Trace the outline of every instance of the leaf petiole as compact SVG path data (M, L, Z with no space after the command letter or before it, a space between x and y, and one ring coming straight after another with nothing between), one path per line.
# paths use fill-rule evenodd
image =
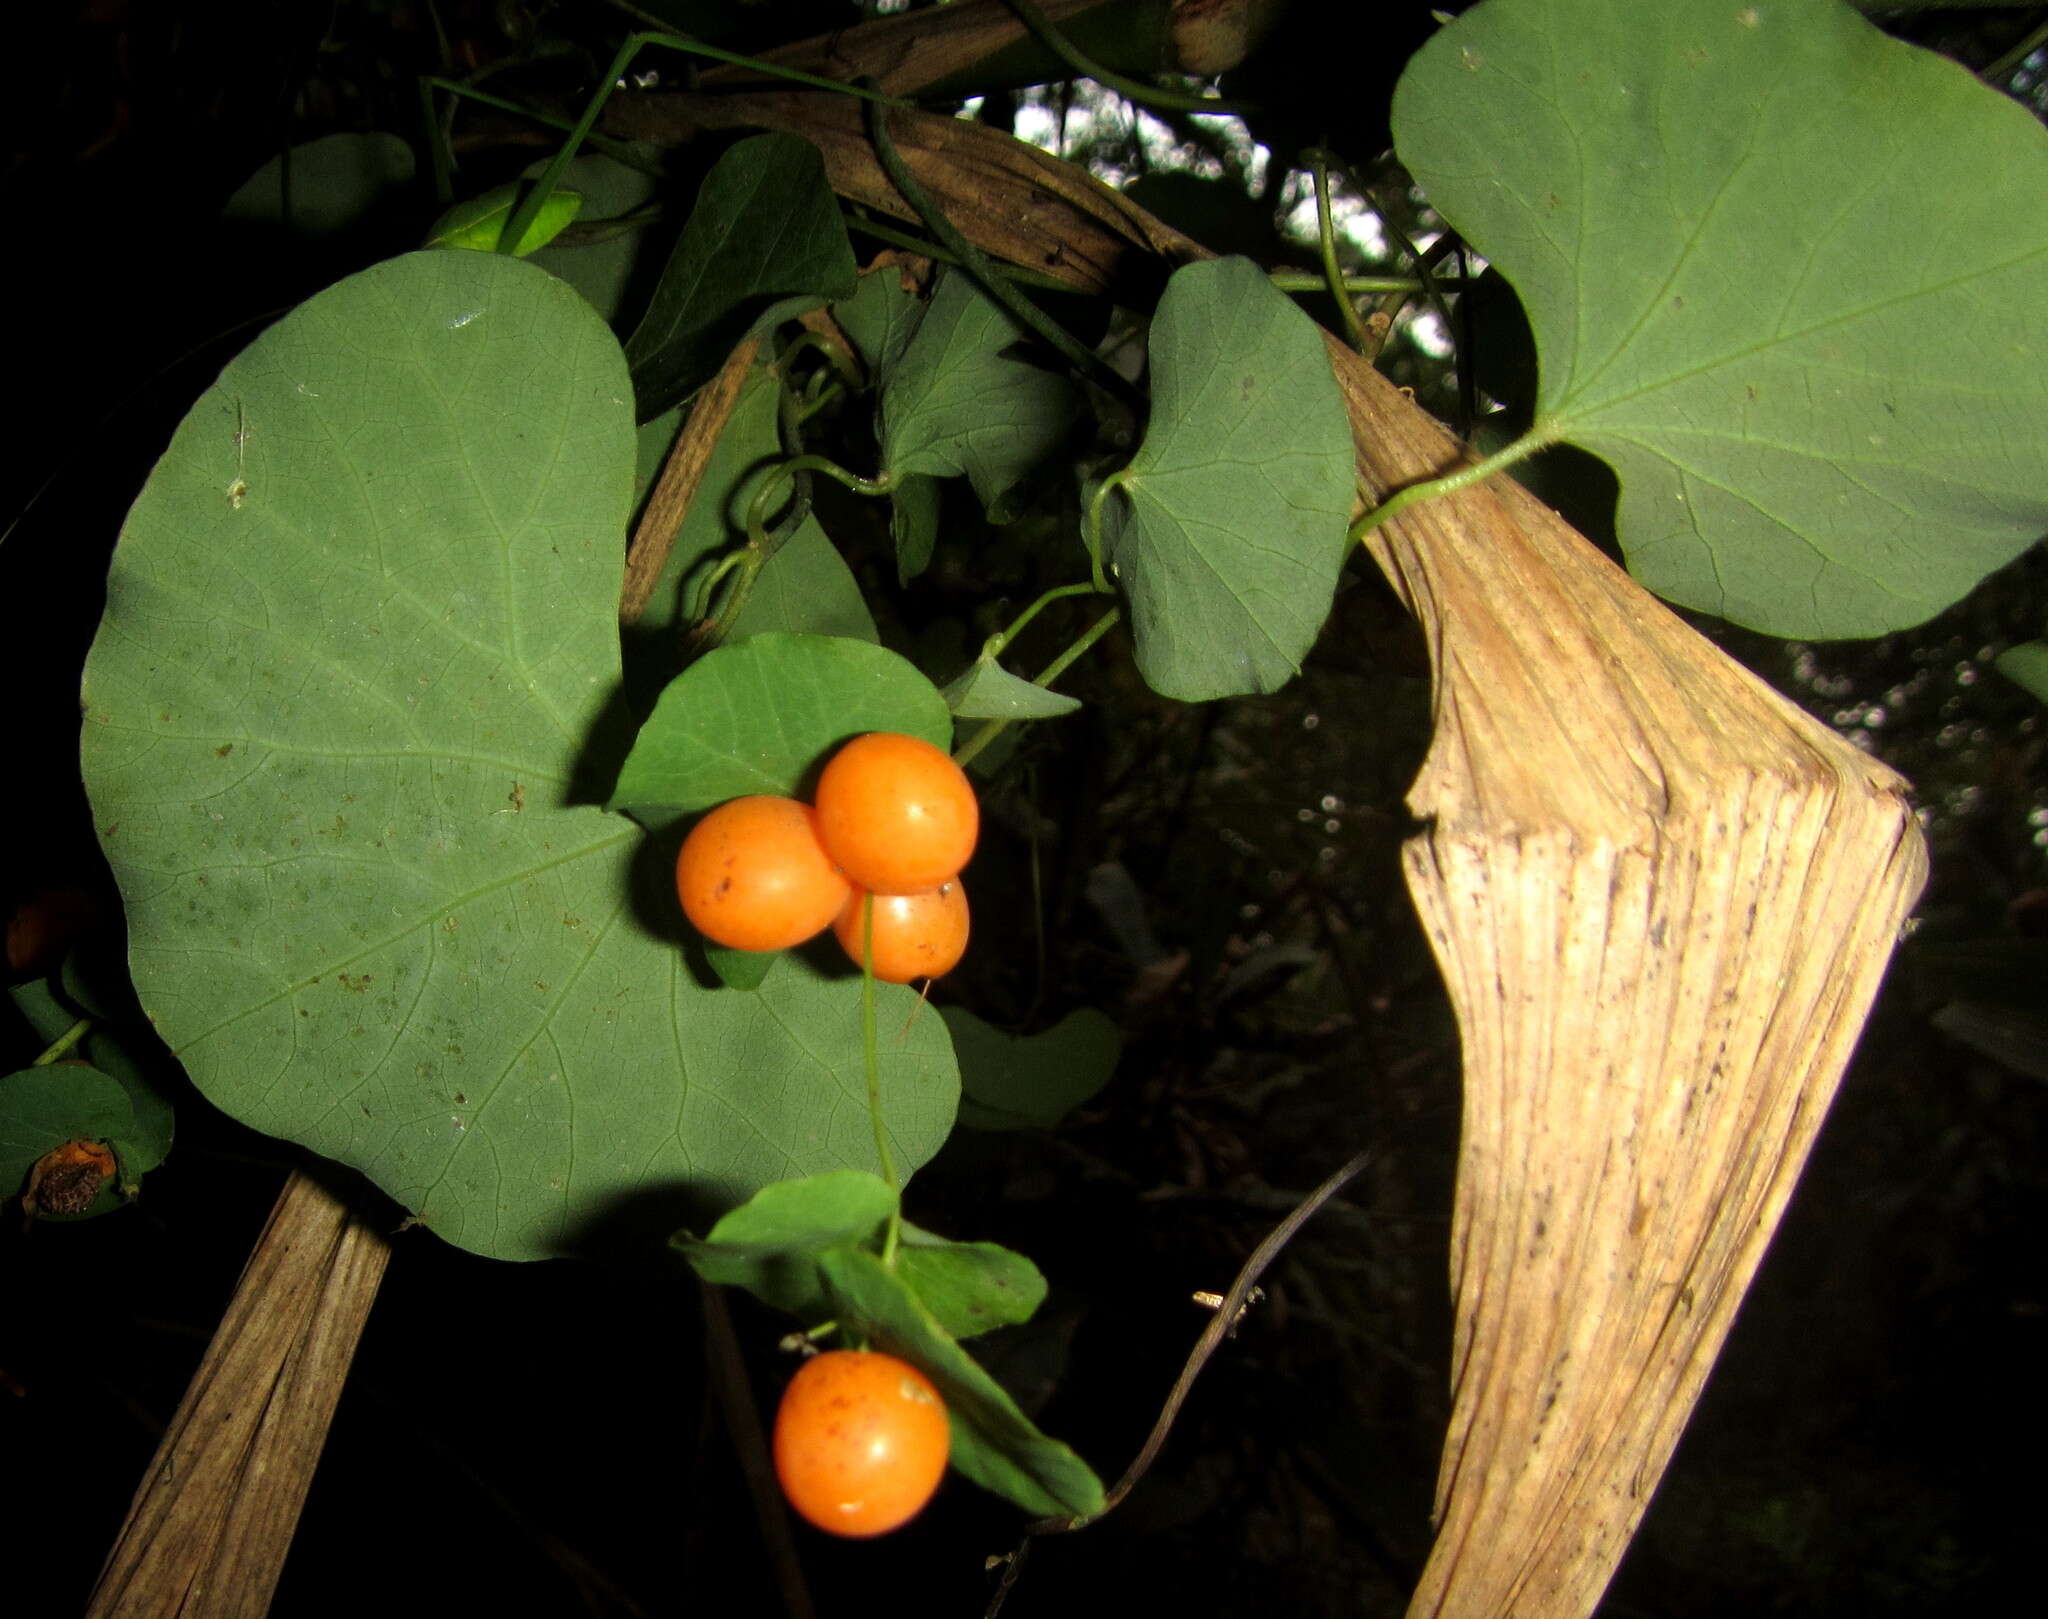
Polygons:
M1554 434L1532 430L1492 455L1442 475L1404 487L1356 520L1348 530L1350 539L1358 541L1411 506L1455 492L1481 482L1526 459L1555 442Z

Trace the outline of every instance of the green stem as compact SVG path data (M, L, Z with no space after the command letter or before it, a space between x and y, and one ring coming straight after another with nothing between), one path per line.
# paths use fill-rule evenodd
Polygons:
M93 1026L92 1018L80 1018L39 1056L35 1058L32 1066L48 1065L61 1059L83 1039Z
M1048 590L1028 606L1006 629L988 637L983 646L980 656L982 660L995 660L1030 621L1053 602L1078 595L1101 593L1093 583L1078 583Z
M824 333L806 329L793 339L778 358L785 371L806 351L815 350L849 390L858 391L864 386L858 362L844 346Z
M1343 278L1337 256L1329 181L1329 155L1319 148L1308 153L1317 204L1319 243L1327 287L1339 309L1347 341L1356 352L1364 353L1367 345L1366 335Z
M576 127L573 122L456 81L437 76L422 76L423 96L434 88L563 132L572 132ZM657 163L652 162L634 145L591 132L586 134L585 142L590 148L655 178L662 178L666 171ZM437 182L441 165L446 162L445 153L437 148L435 153ZM444 204L452 200L452 183L449 193L439 198ZM433 120L429 98L429 118L439 132L438 120Z
M1121 607L1112 607L1036 677L1035 684L1045 687L1094 646L1121 618ZM954 755L954 759L963 769L993 742L1012 721L1005 719L988 720Z
M1089 501L1083 524L1083 539L1090 558L1092 574L1092 588L1099 593L1109 593L1111 588L1105 574L1102 558L1101 528L1103 508L1110 491L1122 485L1128 473L1128 466L1104 478L1097 486Z
M1397 293L1416 294L1423 290L1423 283L1416 278L1392 276L1343 276L1339 283L1347 293ZM1269 273L1268 279L1276 289L1285 292L1312 292L1330 290L1332 283L1326 275L1275 270Z
M862 1032L868 1103L882 1179L892 1193L892 1209L886 1226L881 1257L884 1268L893 1269L900 1235L900 1188L884 1122L882 1108L875 999L875 981L872 965L873 924L873 895L862 896Z
M874 479L863 479L823 455L803 454L778 463L768 470L750 501L745 517L745 527L751 537L763 533L767 513L774 499L780 496L782 483L793 483L802 472L822 473L855 493L876 498L892 493L895 481L887 472Z
M2003 92L2006 82L2026 58L2048 41L2048 23L2043 23L2026 35L2009 50L1978 74L1980 81Z
M1405 487L1359 518L1350 528L1349 537L1355 542L1418 502L1440 497L1481 482L1501 471L1526 459L1555 442L1555 434L1533 430L1492 455L1443 475Z
M989 256L966 239L951 223L915 179L887 132L885 107L871 100L866 110L867 130L886 175L928 228L995 302L1026 328L1038 334L1074 366L1137 413L1142 413L1143 401L1136 388L1091 349L1072 336L998 274Z
M437 204L444 209L453 203L453 167L447 140L436 109L433 91L436 85L445 82L423 75L417 82L425 140L428 149Z
M1006 0L1009 7L1031 34L1078 76L1089 79L1139 105L1167 111L1238 115L1250 110L1247 105L1148 85L1105 67L1082 52L1029 0Z
M911 253L963 269L968 268L939 243L896 228L863 212L849 211L844 215L848 230L855 231ZM1072 283L1025 266L992 263L993 272L1007 281L1051 291L1072 293L1076 290Z

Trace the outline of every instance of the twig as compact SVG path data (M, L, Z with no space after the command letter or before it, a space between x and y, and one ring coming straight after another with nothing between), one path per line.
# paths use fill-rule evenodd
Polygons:
M762 1536L775 1567L785 1613L791 1619L813 1619L814 1611L798 1558L780 1490L775 1479L761 1422L749 1387L736 1336L721 1286L702 1282L699 1293L703 1304L707 1358L724 1419L752 1496Z
M620 606L620 620L627 625L638 621L658 583L688 509L699 488L710 457L731 416L758 349L758 340L748 339L735 349L720 372L698 395L645 508L630 547Z
M1259 1279L1300 1228L1369 1164L1375 1154L1370 1149L1360 1151L1305 1197L1253 1251L1194 1348L1166 1400L1150 1434L1126 1472L1107 1493L1102 1511L1086 1517L1059 1517L1037 1520L1028 1526L986 1611L988 1619L994 1619L1019 1575L1033 1537L1086 1528L1121 1503L1149 1469L1159 1453L1195 1381L1226 1336L1233 1330Z

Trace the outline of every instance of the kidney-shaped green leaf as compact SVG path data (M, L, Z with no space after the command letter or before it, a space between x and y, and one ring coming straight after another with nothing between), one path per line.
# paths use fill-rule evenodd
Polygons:
M1190 701L1275 690L1293 676L1324 623L1347 550L1347 524L1355 483L1349 422L1319 332L1249 259L1222 259L1185 266L1171 278L1151 328L1152 414L1145 438L1131 464L1111 477L1126 500L1108 502L1105 547L1113 571L1130 598L1137 660L1147 682L1164 695Z
M621 771L612 802L654 825L747 794L794 794L831 748L857 734L881 730L910 733L943 748L950 745L953 722L937 689L907 659L862 639L768 632L715 649L666 686Z
M1008 1035L962 1007L948 1006L940 1012L953 1036L963 1087L959 1122L975 1129L1002 1130L1051 1127L1106 1086L1121 1054L1121 1036L1112 1020L1093 1008L1075 1009L1050 1028L1030 1036Z
M1090 1516L1103 1509L1103 1488L1094 1473L1067 1445L1047 1436L1026 1418L1011 1398L921 1304L904 1278L885 1269L876 1255L856 1250L830 1250L820 1256L820 1269L833 1299L835 1317L845 1329L919 1366L939 1389L947 1405L952 1435L951 1466L976 1483L1036 1515Z
M1537 339L1541 376L1535 438L1569 438L1611 462L1623 484L1617 526L1633 572L1660 595L1782 636L1868 636L1926 619L2048 529L2048 138L2034 118L1948 61L1889 38L1837 0L1672 0L1488 0L1445 28L1410 62L1392 107L1398 152L1438 209L1515 284Z
M255 342L192 409L130 514L112 563L106 613L86 667L83 761L97 826L127 907L135 988L162 1036L210 1099L246 1123L357 1167L449 1240L486 1255L526 1259L584 1246L626 1209L677 1226L791 1174L874 1163L858 1037L858 987L785 962L754 995L701 987L686 968L665 859L635 885L640 829L577 798L571 782L619 676L616 614L633 455L630 393L617 344L578 293L538 269L496 254L418 253L382 264L321 293ZM957 1081L943 1030L926 1018L882 1052L888 1125L904 1162L926 1159L951 1126Z

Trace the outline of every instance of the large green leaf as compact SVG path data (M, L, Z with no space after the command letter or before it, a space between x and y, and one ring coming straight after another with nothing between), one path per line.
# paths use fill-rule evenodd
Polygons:
M422 253L387 262L325 291L257 340L192 409L130 514L112 564L106 615L85 671L84 769L100 835L128 908L135 987L159 1031L209 1098L248 1124L358 1167L452 1242L495 1257L537 1257L582 1246L629 1211L665 1232L789 1175L874 1162L859 1053L858 983L824 980L792 958L753 995L703 988L686 969L668 864L632 824L583 801L574 785L618 680L617 603L633 453L630 392L617 345L581 296L536 268L497 255ZM924 1018L883 1052L887 1120L903 1162L922 1163L951 1126L957 1081L943 1029ZM884 1018L902 1022L915 1001L902 991Z
M943 273L915 334L897 350L904 321L886 286L867 298L883 300L885 313L878 337L855 339L871 352L881 379L880 434L884 475L900 479L917 473L933 477L967 476L979 499L997 521L1005 516L1008 494L1068 436L1080 408L1078 394L1065 377L1010 354L1027 333L962 272Z
M748 794L797 795L836 745L870 730L912 734L943 748L951 744L952 720L937 689L902 656L859 639L766 632L717 649L696 662L664 690L621 770L612 803L655 825Z
M1323 625L1348 548L1346 529L1355 483L1349 422L1317 328L1247 259L1220 259L1183 267L1169 282L1151 328L1152 415L1145 439L1130 464L1111 478L1125 498L1108 500L1104 551L1129 599L1139 668L1155 691L1187 701L1273 691L1293 676Z
M740 141L713 165L648 309L626 346L642 419L659 415L714 375L735 343L756 325L853 292L856 270L851 247L816 147L794 135L766 134Z
M1611 461L1623 484L1617 525L1632 571L1663 596L1784 636L1865 636L1918 622L1946 606L2048 529L2048 134L2032 117L1949 62L1885 36L1836 0L1667 0L1488 0L1442 30L1411 62L1393 102L1398 152L1439 210L1515 284L1537 339L1541 379L1534 435L1570 439Z

